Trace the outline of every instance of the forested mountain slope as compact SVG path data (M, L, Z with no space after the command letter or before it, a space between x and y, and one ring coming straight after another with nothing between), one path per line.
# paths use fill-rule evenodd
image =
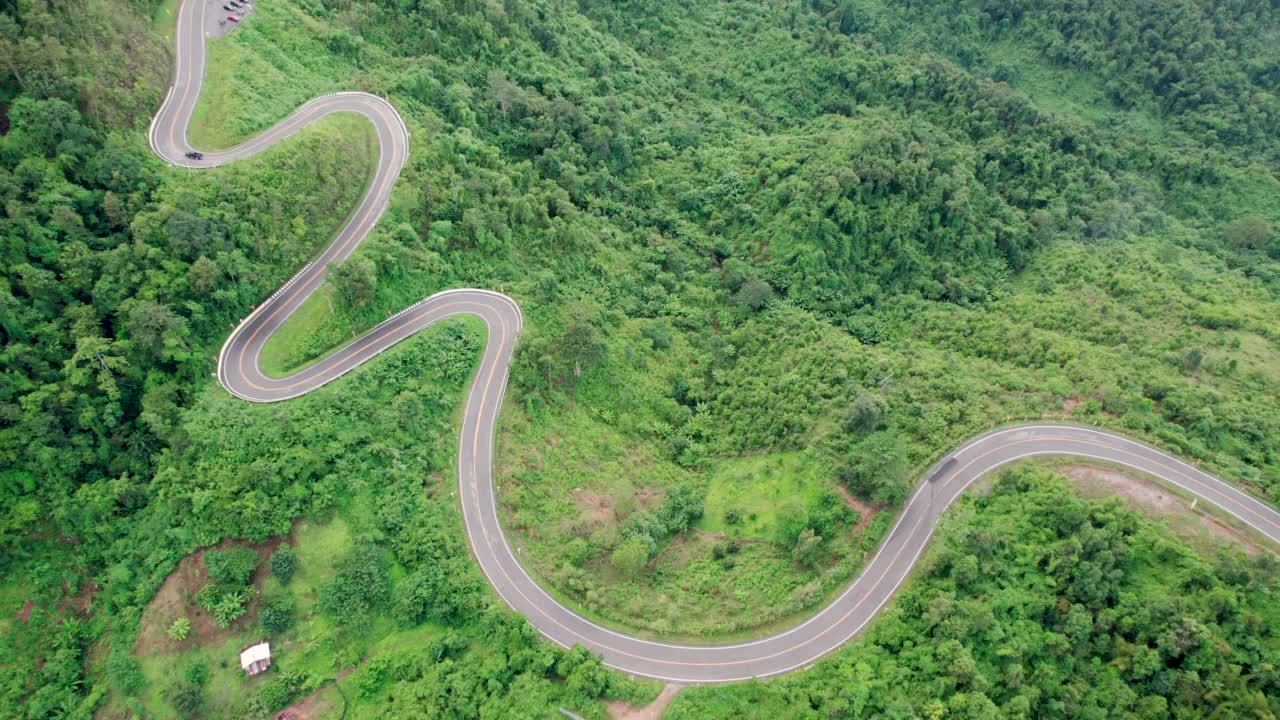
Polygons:
M276 371L297 366L432 291L463 285L500 288L520 301L526 317L499 448L503 518L538 578L589 614L632 630L705 639L759 632L814 609L861 566L919 471L958 440L1016 417L1065 417L1121 429L1185 455L1273 502L1280 491L1280 149L1280 17L1269 3L1156 0L1137 2L602 2L270 0L211 51L209 85L192 137L221 146L256 133L317 93L353 87L388 96L413 131L412 154L381 227L269 348ZM59 4L0 2L0 353L0 638L3 717L88 717L98 706L172 714L169 688L137 649L144 608L181 557L231 536L260 541L289 533L298 517L335 518L354 529L350 549L377 547L410 609L355 604L383 646L321 621L324 652L348 665L380 656L353 707L365 713L537 714L554 702L601 714L596 698L646 694L586 659L550 650L505 616L469 561L452 490L453 415L480 335L465 324L409 342L404 353L289 407L250 408L226 398L209 374L226 331L328 239L363 189L372 142L361 122L339 117L256 160L200 176L165 167L150 155L144 131L168 81L168 5L91 0ZM860 663L861 645L792 680L696 693L674 712L690 718L742 710L751 698L832 715L962 713L1022 717L1205 715L1264 717L1279 712L1270 557L1208 566L1093 505L1054 525L1060 553L1123 555L1100 594L1064 589L1055 559L1023 566L1024 550L1066 492L1036 472L1005 483L974 520L967 511L904 607L927 606L947 653L903 675L889 663ZM328 679L313 656L297 682L240 706L206 706L209 715L262 713ZM952 557L996 512L1010 517L1009 546ZM907 652L899 614L863 642L891 655ZM398 633L437 632L434 658L397 645ZM831 694L867 695L893 683L914 691L878 705ZM988 618L965 602L998 589L1004 603ZM993 640L1035 621L1039 640ZM1181 583L1190 599L1169 598L1156 586ZM1159 600L1159 613L1134 619L1133 608ZM1107 542L1068 548L1076 531ZM936 662L965 670L947 679L931 673ZM1106 696L1078 696L1105 679Z

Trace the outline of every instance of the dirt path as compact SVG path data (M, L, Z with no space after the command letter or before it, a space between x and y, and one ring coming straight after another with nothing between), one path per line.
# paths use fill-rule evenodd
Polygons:
M870 522L876 512L881 509L855 497L841 484L837 482L835 488L849 507L859 513L859 520L851 529L851 534L856 534L862 531Z
M677 694L684 686L668 683L653 702L645 706L639 707L626 703L618 701L606 703L606 708L612 720L658 720Z

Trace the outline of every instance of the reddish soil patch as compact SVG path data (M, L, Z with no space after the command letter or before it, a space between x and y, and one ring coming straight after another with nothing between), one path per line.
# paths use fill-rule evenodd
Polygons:
M619 701L604 703L611 720L659 720L676 695L684 686L668 684L663 689L656 699L648 705L640 707Z
M144 610L141 630L135 652L139 656L147 656L158 653L178 653L199 645L220 643L245 628L253 626L256 622L260 595L256 591L249 601L246 612L226 629L219 629L212 615L195 603L195 596L208 580L203 558L206 551L242 547L252 547L264 561L253 574L252 585L257 590L270 572L266 560L285 538L273 538L263 543L252 544L242 540L226 540L214 546L200 550L182 559ZM167 630L176 618L186 616L190 621L192 627L186 640L176 641L168 637Z
M836 482L835 486L837 491L848 506L859 513L859 520L851 529L852 534L860 533L870 522L876 512L885 508L881 506L877 506L857 498L850 493L842 484Z
M65 601L65 607L73 609L82 616L87 618L89 614L89 610L100 588L97 583L89 579L83 586L79 593Z
M15 615L15 619L22 623L28 623L35 605L34 601L28 600L23 606Z
M1063 405L1063 412L1068 415L1072 414L1074 410L1083 400L1077 395L1071 395L1064 400Z
M1060 465L1057 469L1073 481L1087 497L1120 497L1128 506L1165 521L1169 528L1182 534L1197 534L1241 545L1250 555L1259 552L1261 548L1242 531L1232 527L1200 509L1198 502L1194 508L1192 502L1174 494L1156 482L1140 479L1116 470L1087 465Z
M578 508L584 519L590 524L597 525L613 520L614 516L613 502L609 496L575 487L570 493L570 497Z

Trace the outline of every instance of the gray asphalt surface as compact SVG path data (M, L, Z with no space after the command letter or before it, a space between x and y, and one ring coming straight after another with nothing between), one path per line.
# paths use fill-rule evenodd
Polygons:
M601 655L608 665L633 674L680 683L726 682L776 675L807 666L855 636L893 596L921 555L941 513L973 482L1002 465L1033 456L1064 455L1103 460L1155 476L1223 509L1273 541L1280 544L1280 514L1266 504L1176 458L1141 443L1089 428L1048 424L1007 427L977 437L935 466L907 504L886 540L852 584L829 605L796 627L753 642L711 646L672 644L638 638L597 625L557 602L526 573L505 537L499 520L492 479L494 431L506 385L508 367L521 323L520 309L512 299L489 290L463 289L439 293L413 305L314 365L283 378L268 377L260 368L260 356L266 341L323 281L328 263L346 259L379 219L408 152L408 133L398 114L384 99L365 93L342 93L316 98L256 138L228 150L206 153L203 160L187 160L186 130L202 86L205 37L219 34L220 0L184 0L178 14L173 85L150 130L152 150L172 164L195 168L212 167L256 154L332 112L356 112L368 117L377 129L380 150L374 179L354 216L322 254L253 311L229 336L218 358L218 380L230 393L252 402L276 402L300 396L345 374L403 339L444 318L465 314L481 318L489 336L477 373L467 393L459 445L459 493L468 539L479 564L499 596L551 640L566 647L580 644Z

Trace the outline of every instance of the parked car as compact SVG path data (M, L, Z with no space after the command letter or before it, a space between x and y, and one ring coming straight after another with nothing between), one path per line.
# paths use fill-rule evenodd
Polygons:
M223 5L223 9L227 11L232 11L237 9L233 3L227 3Z
M226 20L238 23L240 20L240 16L233 14L226 16Z
M203 153L196 151L191 151L184 154L188 159L199 160L203 160Z

